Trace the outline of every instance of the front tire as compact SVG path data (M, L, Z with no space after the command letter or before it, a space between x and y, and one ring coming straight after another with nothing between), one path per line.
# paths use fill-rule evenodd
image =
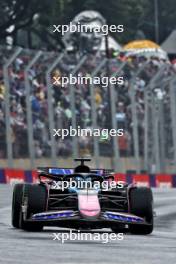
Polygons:
M34 214L46 211L47 197L47 191L45 186L36 184L25 184L23 188L23 206L25 202L27 207L26 217L27 219L30 218L31 215ZM35 222L31 223L24 220L22 209L21 208L20 217L20 228L25 230L28 231L40 231L43 229L43 225L40 223Z
M19 228L20 213L21 209L22 200L23 192L23 188L24 184L15 184L13 191L12 208L12 226L16 228Z
M133 234L137 234L146 235L152 233L153 229L153 197L151 189L146 187L141 187L137 188L133 188L131 189L129 194L130 206L130 213L131 213L137 216L145 218L147 225L139 224L131 224L129 228L131 233Z

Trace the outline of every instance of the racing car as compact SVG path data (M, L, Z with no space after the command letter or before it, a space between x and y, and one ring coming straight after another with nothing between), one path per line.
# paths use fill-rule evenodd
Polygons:
M22 229L28 231L41 231L44 226L53 226L80 229L91 229L110 228L114 232L118 232L122 229L134 234L150 234L153 230L153 197L151 189L147 187L139 187L134 184L129 184L122 182L118 185L111 186L111 182L115 179L112 170L98 169L92 169L84 163L91 160L84 158L74 159L81 163L73 169L55 168L52 167L38 168L38 182L34 184L24 183L19 183L14 186L12 205L12 223L13 227ZM106 181L108 188L104 189L103 185ZM76 184L72 185L73 180Z

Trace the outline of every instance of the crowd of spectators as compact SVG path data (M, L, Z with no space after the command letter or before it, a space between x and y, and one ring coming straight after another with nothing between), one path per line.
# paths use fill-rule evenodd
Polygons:
M116 99L116 119L119 128L123 128L125 132L123 137L118 137L119 142L120 152L121 156L131 156L134 154L133 143L133 135L132 130L133 124L131 106L130 89L135 89L135 95L137 114L139 135L140 153L143 156L144 126L144 113L145 109L144 102L144 91L152 77L156 74L160 67L165 64L169 64L169 61L155 57L149 58L132 56L129 58L124 58L127 62L121 73L125 80L122 86L115 85ZM51 143L49 129L47 93L46 77L45 75L48 66L59 54L48 53L42 56L29 71L29 78L31 90L31 94L29 99L31 103L33 128L33 134L35 146L35 154L36 158L45 157L49 157L51 152ZM11 138L13 145L13 154L14 158L25 158L29 156L28 145L28 133L26 107L26 96L24 70L28 63L31 59L33 54L23 51L23 54L18 56L14 62L9 68L10 96L10 122L12 130ZM54 109L54 119L56 128L67 128L71 125L72 113L70 104L69 85L62 86L57 84L52 86L52 101ZM88 83L82 85L75 85L75 95L77 124L82 128L92 128L90 88ZM3 73L3 65L8 58L9 54L0 51L0 56L1 60L0 65L0 158L6 158L6 136L5 113L5 96L6 88ZM94 88L96 106L97 120L98 127L103 128L110 126L109 117L109 93L107 87L102 87L102 85L95 85ZM67 53L53 71L52 76L67 76L81 59L77 55ZM76 73L82 76L89 76L95 68L102 60L104 55L99 53L94 54L89 54L86 61ZM108 63L99 71L98 76L107 76L118 70L120 64L125 60L119 56L109 59ZM57 137L57 156L68 156L72 154L72 139L68 137L63 140ZM93 145L92 138L88 137L80 137L78 140L81 154L91 154ZM110 147L111 141L106 140L99 143L101 155L111 155L112 151ZM148 63L143 71L136 77L132 84L131 79L137 71L146 61L148 59ZM164 77L170 76L171 70L165 70Z

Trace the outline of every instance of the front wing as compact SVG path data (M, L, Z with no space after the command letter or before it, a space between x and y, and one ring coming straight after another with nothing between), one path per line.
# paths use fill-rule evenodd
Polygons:
M66 222L70 221L74 221L76 220L80 222L92 222L96 223L105 222L113 223L134 224L140 224L149 225L145 220L144 218L131 214L127 213L115 212L107 211L103 212L98 216L100 217L92 218L84 218L80 215L78 211L70 210L63 210L61 211L53 211L38 213L33 215L28 219L24 219L25 221L32 222L41 222L47 225L49 223L53 223L66 221Z

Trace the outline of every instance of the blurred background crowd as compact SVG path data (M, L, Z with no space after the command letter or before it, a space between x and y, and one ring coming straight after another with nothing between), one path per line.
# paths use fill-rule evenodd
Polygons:
M126 58L126 65L121 72L121 76L125 76L124 86L115 85L116 97L116 120L118 128L123 128L125 132L123 136L118 138L120 151L121 156L133 156L132 125L133 127L131 108L131 99L129 93L131 88L135 90L135 94L138 123L140 151L140 155L143 155L144 129L144 92L148 83L157 72L161 66L166 64L170 65L169 69L165 71L166 78L175 70L168 60L158 58L154 56L149 58L134 55ZM28 135L26 115L26 101L24 71L25 67L33 56L29 54L25 54L18 57L9 69L10 89L10 121L12 128L13 154L15 158L23 158L28 157L28 143L27 139ZM31 88L31 100L32 117L35 147L35 157L49 157L51 153L48 119L47 89L45 76L46 66L46 60L41 60L35 64L29 72L29 76ZM55 128L68 128L71 124L72 113L70 105L69 84L62 87L58 84L52 87L52 92L54 111ZM92 128L91 113L91 101L89 84L75 85L76 110L77 124L82 128ZM109 101L108 89L99 85L95 85L94 87L98 128L107 128L108 122ZM5 159L6 155L5 113L5 92L6 88L3 78L3 71L2 66L6 58L1 51L0 84L0 157ZM53 76L67 76L74 68L78 62L77 58L74 54L70 53L65 55L63 59L53 72ZM99 53L89 55L83 66L79 69L78 74L82 76L90 76L93 70L100 62L104 55ZM57 155L62 156L67 156L71 155L72 140L69 136L63 140L57 137ZM79 137L79 143L80 151L84 154L92 154L92 137ZM116 72L124 59L123 53L118 56L110 59L108 65L108 74L112 74ZM112 150L109 146L109 140L104 141L100 139L100 154L104 156L109 156ZM141 75L137 76L132 84L130 81L133 75L147 60L148 63ZM107 76L107 68L105 67L97 74L100 76ZM48 57L51 57L55 54L49 53ZM159 95L161 91L157 88L157 94ZM167 103L167 93L164 95Z

